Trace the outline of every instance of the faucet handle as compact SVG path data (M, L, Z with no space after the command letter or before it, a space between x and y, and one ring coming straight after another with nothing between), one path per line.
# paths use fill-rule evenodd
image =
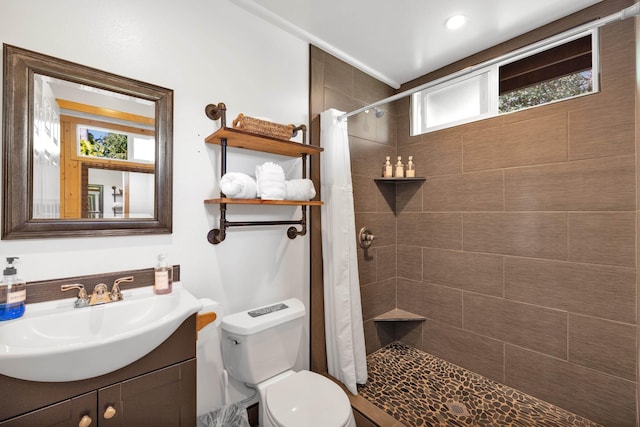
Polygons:
M128 276L126 277L120 278L115 280L112 288L110 293L110 297L112 301L118 301L123 299L123 297L120 288L120 283L125 282L131 282L135 281L133 276Z
M89 298L83 284L68 284L66 285L61 285L61 291L68 291L73 289L77 289L79 290L77 298L73 306L77 308L87 306L89 302Z

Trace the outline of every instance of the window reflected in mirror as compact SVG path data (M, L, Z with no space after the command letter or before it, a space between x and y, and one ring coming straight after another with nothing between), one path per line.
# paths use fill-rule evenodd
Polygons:
M82 219L155 218L154 202L156 145L155 136L155 103L142 99L34 73L33 126L34 144L33 195L32 219Z

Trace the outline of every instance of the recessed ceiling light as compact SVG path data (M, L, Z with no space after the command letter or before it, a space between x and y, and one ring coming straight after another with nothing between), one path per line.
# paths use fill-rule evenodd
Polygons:
M466 17L463 15L455 15L447 19L446 24L445 24L448 29L453 30L461 28L466 22Z

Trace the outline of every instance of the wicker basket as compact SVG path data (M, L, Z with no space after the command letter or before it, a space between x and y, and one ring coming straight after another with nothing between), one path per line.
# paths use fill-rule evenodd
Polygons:
M237 118L233 120L233 127L245 131L261 135L289 141L293 135L294 125L287 125L279 124L247 116L241 113Z

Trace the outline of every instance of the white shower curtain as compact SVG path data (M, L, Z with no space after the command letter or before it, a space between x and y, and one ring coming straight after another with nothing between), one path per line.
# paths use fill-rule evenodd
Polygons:
M357 383L364 384L367 378L366 355L358 273L355 222L347 126L347 122L337 120L342 112L332 109L321 113L321 145L324 149L321 158L321 195L324 203L321 207L325 319L328 373L343 383L351 393L357 394Z

